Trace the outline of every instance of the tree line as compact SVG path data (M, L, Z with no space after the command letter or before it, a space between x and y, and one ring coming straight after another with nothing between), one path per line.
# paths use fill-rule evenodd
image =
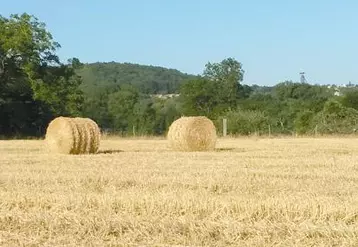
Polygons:
M201 75L189 75L174 69L115 62L86 64L82 64L78 58L71 58L62 63L56 53L61 45L53 40L51 33L46 29L46 25L34 16L25 13L20 15L16 14L6 17L0 16L0 135L6 137L23 136L43 136L49 121L58 116L72 116L89 117L96 121L103 130L123 135L164 135L173 121L181 116L204 115L213 120L220 133L223 118L228 119L228 132L233 135L268 134L350 134L356 132L358 122L358 87L352 84L347 87L340 87L333 85L315 85L290 81L281 82L272 87L255 85L250 86L242 83L245 73L243 66L239 61L231 57L215 62L207 62Z

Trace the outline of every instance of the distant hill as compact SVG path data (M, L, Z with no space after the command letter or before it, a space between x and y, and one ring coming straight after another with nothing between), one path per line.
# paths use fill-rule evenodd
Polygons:
M137 87L142 93L151 94L167 94L178 93L180 84L184 81L195 77L194 75L186 74L174 69L169 69L156 66L151 66L127 63L107 62L109 63L102 62L104 63L94 63L86 64L76 72L83 78L83 82L82 89L87 93L93 92L99 90L116 90L120 84L131 84Z

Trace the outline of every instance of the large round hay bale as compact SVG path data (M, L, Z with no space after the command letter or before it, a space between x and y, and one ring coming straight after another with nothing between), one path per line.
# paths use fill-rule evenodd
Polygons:
M45 139L48 149L53 152L65 154L84 154L95 153L99 150L100 134L100 130L97 124L92 120L88 118L80 118L58 117L51 121L47 129Z
M82 146L80 150L85 153L95 153L99 149L100 137L100 130L97 124L92 120L88 118L75 118L75 120L78 124L79 128L81 128L81 138L83 139Z
M202 116L196 116L194 117L182 117L174 121L169 128L167 136L170 148L177 151L210 151L215 149L216 142L217 138L216 129L212 121L206 117Z

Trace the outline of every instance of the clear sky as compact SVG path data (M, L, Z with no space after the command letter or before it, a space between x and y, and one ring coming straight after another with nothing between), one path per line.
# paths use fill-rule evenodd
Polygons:
M307 82L322 84L330 83L341 84L350 82L358 84L358 1L354 0L235 0L83 0L63 0L59 1L41 0L1 0L0 15L7 16L13 13L27 12L34 15L44 22L56 41L63 47L57 52L63 60L76 56L83 62L111 61L136 63L174 68L186 73L201 74L207 62L219 62L228 57L233 57L242 63L245 71L244 84L272 85L285 80L300 81L299 71L305 71Z

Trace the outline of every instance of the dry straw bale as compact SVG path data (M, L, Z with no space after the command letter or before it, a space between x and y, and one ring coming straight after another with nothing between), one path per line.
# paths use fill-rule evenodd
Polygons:
M182 117L174 121L169 128L167 136L170 148L177 151L207 151L214 150L215 148L217 138L216 129L212 121L206 117L202 116L193 116L191 117Z
M98 126L94 121L88 118L75 118L76 121L82 123L78 125L81 126L82 130L82 136L84 145L81 149L86 153L94 153L98 151L100 140L100 136L101 136L99 127Z
M47 144L48 149L53 152L61 153L66 154L84 154L95 153L99 150L100 136L100 130L97 124L92 120L88 118L80 118L58 117L51 121L47 129L46 134L45 140Z

